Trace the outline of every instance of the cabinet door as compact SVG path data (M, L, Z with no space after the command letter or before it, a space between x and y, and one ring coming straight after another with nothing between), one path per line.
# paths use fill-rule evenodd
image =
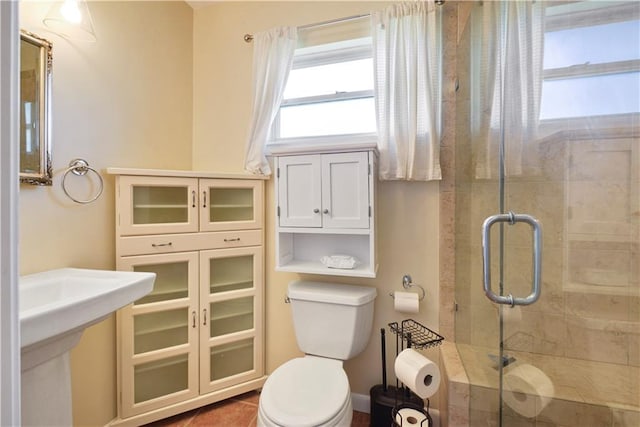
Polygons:
M198 230L198 203L197 199L198 181L193 178L130 176L118 176L118 204L119 208L118 229L120 235L136 235L193 232Z
M189 399L198 395L198 252L126 257L118 259L118 270L153 272L157 274L152 292L119 311L117 316L118 328L118 369L121 397L119 404L121 417L125 418Z
M262 339L263 318L262 309L262 298L263 256L261 246L240 248L202 251L200 255L201 270L200 305L201 330L200 335L200 387L201 393L209 392L261 376L263 372Z
M322 223L324 228L369 228L369 172L368 153L364 152L328 154L322 156Z
M280 227L322 227L321 172L321 165L320 156L316 155L308 156L287 156L278 158L278 176L277 181L279 220Z
M259 180L206 179L201 179L199 184L200 194L200 231L242 230L262 228L263 208L263 182Z

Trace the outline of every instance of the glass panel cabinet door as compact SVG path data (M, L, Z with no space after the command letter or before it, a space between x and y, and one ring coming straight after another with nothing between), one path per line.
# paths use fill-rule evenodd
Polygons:
M244 340L236 341L211 347L210 352L209 366L210 372L210 382L219 381L234 375L250 372L254 370L254 338L249 338Z
M120 377L122 396L121 408L123 416L131 416L193 397L198 395L198 321L197 317L198 301L198 252L124 257L118 260L118 270L153 272L157 275L152 292L118 312L119 331Z
M253 229L261 228L263 215L261 211L263 204L263 181L253 180L200 179L200 231L211 231Z
M201 324L200 352L201 362L200 390L213 391L224 387L239 379L248 380L262 375L262 341L263 316L261 307L262 287L263 256L261 247L237 248L202 251L200 256L201 270L201 288L200 292Z
M190 232L198 231L198 202L197 186L198 180L194 178L179 178L128 176L120 176L118 183L118 195L122 207L118 221L120 235L133 235Z

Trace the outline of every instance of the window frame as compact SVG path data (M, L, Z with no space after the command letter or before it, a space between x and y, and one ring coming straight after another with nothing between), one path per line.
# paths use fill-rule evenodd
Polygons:
M331 94L285 99L284 98L274 120L267 148L272 153L278 152L300 145L311 147L317 146L338 148L343 147L357 148L377 143L377 132L330 135L308 136L284 138L280 137L281 109L289 107L370 98L375 100L374 87L370 90L364 90L349 92L338 92ZM305 47L296 49L291 71L299 69L359 60L373 58L373 49L371 37L362 37L341 42L318 46ZM372 66L371 73L375 71Z
M608 13L603 13L602 8L597 8L545 16L545 33L564 30L635 20L640 20L640 7L633 3L608 6ZM640 59L594 64L580 64L563 67L544 69L542 77L543 81L565 80L573 78L640 72ZM549 127L561 123L565 124L569 123L579 127L588 121L592 124L596 123L609 124L616 122L625 123L634 117L640 116L640 112L624 113L602 115L571 117L559 117L540 119L539 124L541 128ZM580 3L573 1L554 4L554 6L561 6L573 3Z

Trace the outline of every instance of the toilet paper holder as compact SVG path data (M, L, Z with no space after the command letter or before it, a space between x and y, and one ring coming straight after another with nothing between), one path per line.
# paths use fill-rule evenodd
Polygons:
M416 406L412 404L412 395L419 399L423 399L414 393L406 384L401 383L396 372L396 385L395 404L392 410L392 418L394 422L392 425L402 427L415 427L419 426L430 427L433 425L429 412L430 399L426 397L426 409L423 404ZM406 319L399 322L393 322L388 324L390 329L396 336L396 358L405 348L405 343L407 348L424 349L440 345L444 337L416 321L412 319ZM399 410L405 408L412 408L418 410L426 416L420 422L418 417L412 417L404 420L402 415L398 418Z
M413 287L417 287L421 292L421 294L419 297L419 301L422 301L425 297L426 293L424 289L421 285L417 284L414 284L410 275L409 274L405 274L402 279L402 284L404 289L409 289ZM393 293L389 293L389 295L393 298L394 298L394 294Z

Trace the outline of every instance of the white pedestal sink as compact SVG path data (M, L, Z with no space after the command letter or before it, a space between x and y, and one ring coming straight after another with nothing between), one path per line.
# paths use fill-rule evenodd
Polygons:
M102 320L118 309L140 298L152 290L155 277L154 273L109 271L65 268L20 277L19 287L21 340L22 425L43 426L72 426L70 370L69 361L69 350L77 344L85 328Z

